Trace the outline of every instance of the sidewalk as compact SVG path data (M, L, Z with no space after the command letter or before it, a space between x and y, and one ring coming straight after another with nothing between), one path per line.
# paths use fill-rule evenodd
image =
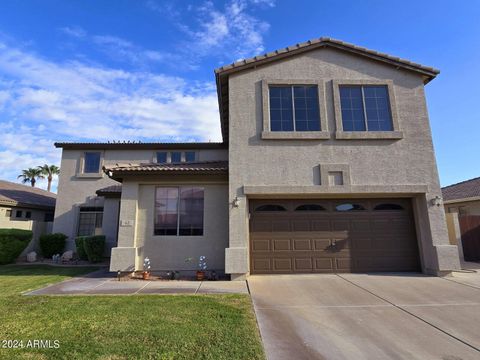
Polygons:
M139 280L118 281L114 274L108 272L102 269L81 277L77 277L36 290L25 293L23 295L103 295L166 294L227 294L231 293L248 294L248 289L245 281L148 281Z

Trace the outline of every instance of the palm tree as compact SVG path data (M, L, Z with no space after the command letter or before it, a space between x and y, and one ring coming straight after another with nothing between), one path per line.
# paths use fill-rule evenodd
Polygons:
M18 178L22 178L22 182L25 183L30 183L32 187L35 187L35 182L36 184L37 179L44 179L44 177L41 170L37 168L30 168L22 170L22 174L18 175L17 179Z
M41 174L47 177L48 184L47 186L47 190L51 192L51 185L53 178L54 175L58 175L60 172L60 168L57 166L44 164L46 165L40 166L38 168L41 172Z

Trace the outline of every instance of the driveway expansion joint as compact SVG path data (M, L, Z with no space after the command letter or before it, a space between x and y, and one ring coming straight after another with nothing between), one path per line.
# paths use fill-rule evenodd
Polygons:
M382 300L392 305L398 309L432 327L450 337L456 340L478 352L480 352L480 349L457 337L442 329L428 321L425 320L419 316L414 314L402 307L386 299L367 289L359 285L352 281L347 279L339 274L335 275L339 277L349 283L361 289Z

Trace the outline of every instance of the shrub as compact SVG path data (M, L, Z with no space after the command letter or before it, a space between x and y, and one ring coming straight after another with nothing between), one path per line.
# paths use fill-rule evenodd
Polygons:
M67 236L62 233L55 233L51 234L47 234L41 235L39 239L39 243L42 254L45 258L50 258L54 255L58 254L62 254L65 247Z
M89 261L93 263L103 261L103 256L105 245L105 235L96 235L98 236L93 236L83 237L83 243L84 249Z
M75 239L76 249L77 254L80 260L88 260L87 254L86 254L84 246L84 240L86 236L80 236Z
M33 235L32 231L27 230L11 229L0 229L0 264L7 264L13 262L22 252L27 246L31 240Z

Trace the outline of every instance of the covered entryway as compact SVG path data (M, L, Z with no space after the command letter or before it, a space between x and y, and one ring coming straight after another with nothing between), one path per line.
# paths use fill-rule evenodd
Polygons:
M252 274L285 273L312 273L395 271L420 271L420 263L411 203L410 199L336 199L334 200L250 200L250 270Z

